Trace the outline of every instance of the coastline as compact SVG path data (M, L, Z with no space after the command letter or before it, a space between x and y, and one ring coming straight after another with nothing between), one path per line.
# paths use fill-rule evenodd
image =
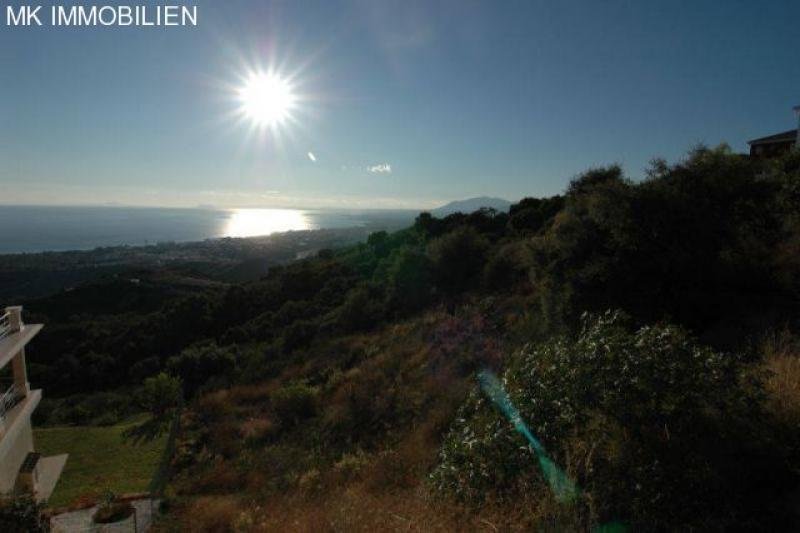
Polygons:
M411 224L418 211L412 210L316 209L251 208L233 209L206 207L191 208L107 206L0 206L0 255L55 252L90 251L100 248L149 246L162 243L188 243L228 237L262 237L293 230L342 229L353 227L363 227L377 231L384 229L397 229Z

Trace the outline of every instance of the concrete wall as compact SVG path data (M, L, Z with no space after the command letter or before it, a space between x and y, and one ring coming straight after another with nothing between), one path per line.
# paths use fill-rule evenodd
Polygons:
M29 419L24 421L21 420L16 423L22 424L18 431L5 456L0 458L0 493L6 493L12 491L20 468L28 453L33 451L33 437L31 424Z

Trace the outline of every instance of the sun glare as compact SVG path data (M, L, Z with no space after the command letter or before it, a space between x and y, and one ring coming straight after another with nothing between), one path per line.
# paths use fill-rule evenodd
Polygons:
M242 113L258 127L276 127L291 117L291 113L295 106L297 98L289 81L275 73L254 73L247 78L239 91L239 97Z
M232 210L223 231L225 237L249 237L270 235L271 233L312 229L303 211L287 209L262 209L253 208L249 209L238 209Z

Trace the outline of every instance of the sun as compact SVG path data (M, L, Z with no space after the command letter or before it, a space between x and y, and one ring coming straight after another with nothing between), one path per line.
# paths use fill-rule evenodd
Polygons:
M247 77L238 92L241 113L257 126L274 128L290 118L297 101L293 88L289 80L274 73L253 73Z

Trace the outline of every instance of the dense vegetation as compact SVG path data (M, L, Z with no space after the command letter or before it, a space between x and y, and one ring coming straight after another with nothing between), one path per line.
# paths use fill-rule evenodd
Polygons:
M94 284L25 305L50 324L30 353L32 381L45 384L52 399L41 411L46 422L111 423L144 406L159 405L154 378L164 373L180 380L187 403L171 495L173 523L199 530L275 529L292 522L301 530L399 528L436 529L570 527L580 529L617 522L641 529L787 527L796 504L788 496L798 484L800 399L797 382L777 381L769 368L798 373L795 330L800 286L800 155L795 152L779 160L757 161L720 149L697 148L676 165L655 160L645 181L633 183L615 166L590 170L573 181L562 197L522 199L506 213L487 210L438 218L422 213L408 230L373 233L366 242L272 269L258 281L228 286L176 287L156 282ZM580 488L578 498L565 502L554 497L530 448L475 384L476 371L497 371L522 417L553 459ZM149 393L139 386L150 377Z
M531 420L533 433L586 491L574 510L600 524L622 516L636 529L670 529L677 524L706 530L716 528L757 528L762 522L765 502L772 506L795 482L775 432L758 398L759 391L742 356L722 353L697 345L685 331L670 325L645 326L632 331L621 313L608 313L593 319L586 318L575 340L564 338L527 346L509 359L503 381L523 420ZM481 502L489 493L515 499L527 492L542 492L542 474L530 468L531 451L520 447L519 436L507 419L476 390L462 408L442 448L441 459L432 477L437 488L466 501ZM732 482L739 490L730 491Z

